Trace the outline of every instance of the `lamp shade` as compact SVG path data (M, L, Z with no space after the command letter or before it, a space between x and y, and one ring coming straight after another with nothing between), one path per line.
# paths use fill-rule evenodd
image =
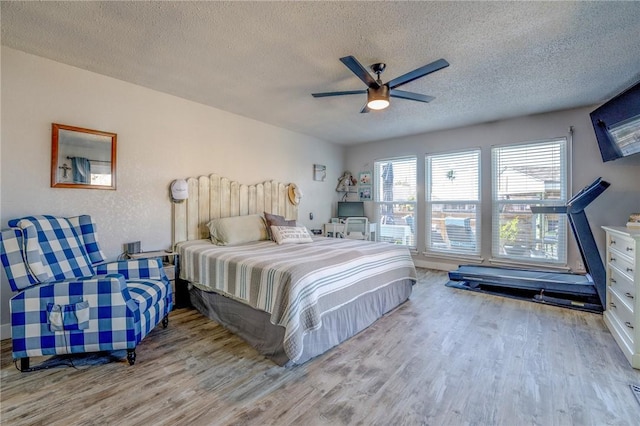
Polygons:
M368 91L368 95L367 108L374 110L381 110L387 108L389 105L389 89L387 85L381 85L379 89L369 88Z

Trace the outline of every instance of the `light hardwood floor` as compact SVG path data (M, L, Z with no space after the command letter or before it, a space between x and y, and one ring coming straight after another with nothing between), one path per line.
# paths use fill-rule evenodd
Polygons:
M110 362L87 365L87 359L75 358L77 369L65 367L29 373L18 373L11 360L10 340L1 341L1 424L227 425L562 425L640 425L640 406L628 385L640 383L640 372L631 368L604 325L600 315L444 287L447 274L420 269L420 279L410 300L357 336L304 365L286 369L274 365L223 328L190 308L173 311L168 329L157 328L138 346L136 366L127 366L124 351ZM34 357L32 364L47 360Z

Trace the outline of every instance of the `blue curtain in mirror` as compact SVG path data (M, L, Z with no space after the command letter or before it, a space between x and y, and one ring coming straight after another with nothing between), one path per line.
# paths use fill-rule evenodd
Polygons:
M91 183L91 167L90 162L87 158L81 157L72 157L72 165L73 179L74 183L84 183L88 184Z

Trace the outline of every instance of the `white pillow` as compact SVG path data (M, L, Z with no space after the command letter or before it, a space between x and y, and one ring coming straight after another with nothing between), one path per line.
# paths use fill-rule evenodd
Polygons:
M306 227L277 226L276 226L271 226L271 233L274 241L278 244L286 244L309 243L313 241Z
M269 239L268 237L266 225L263 218L259 215L248 215L246 216L238 216L215 219L209 222L207 225L210 231L210 236L213 243L217 245L232 245Z

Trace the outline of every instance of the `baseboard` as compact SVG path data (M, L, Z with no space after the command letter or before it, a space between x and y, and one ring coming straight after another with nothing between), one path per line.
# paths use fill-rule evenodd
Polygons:
M10 324L1 324L0 327L0 340L10 339L11 337L11 328Z
M452 264L441 262L435 262L423 260L414 259L414 263L416 267L445 271L452 271L458 269L459 265L457 264Z

